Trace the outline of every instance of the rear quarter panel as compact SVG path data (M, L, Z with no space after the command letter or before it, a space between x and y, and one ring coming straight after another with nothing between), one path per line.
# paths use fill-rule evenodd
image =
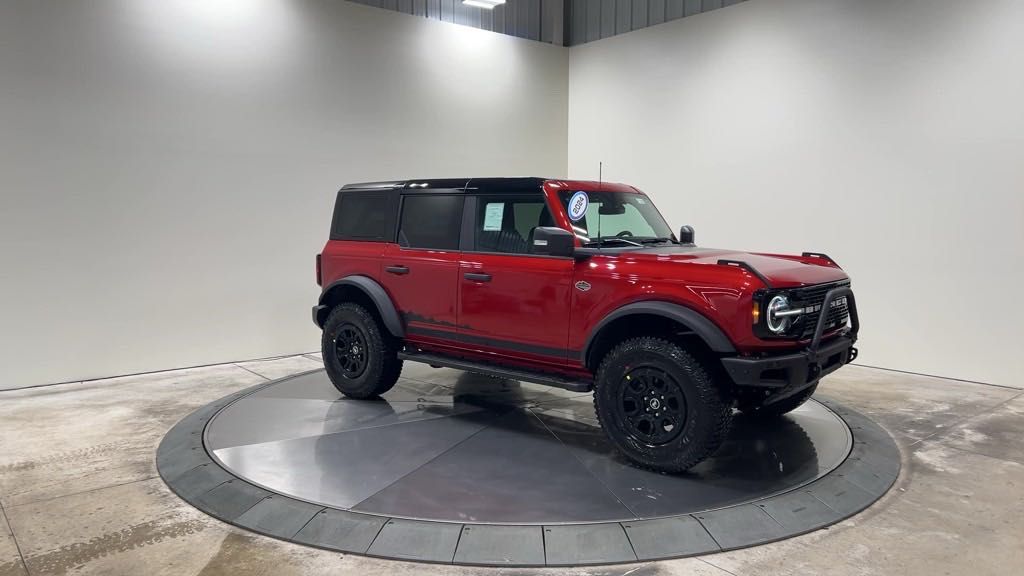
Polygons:
M364 275L380 282L381 268L383 255L386 244L382 242L356 241L345 240L331 240L326 243L321 254L321 265L323 285L324 290L334 282L349 275Z

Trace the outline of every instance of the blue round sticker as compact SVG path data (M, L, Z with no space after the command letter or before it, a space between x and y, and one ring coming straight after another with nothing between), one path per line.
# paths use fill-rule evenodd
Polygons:
M573 222L576 222L580 220L585 216L589 203L589 199L586 193L582 191L577 191L571 197L568 204L568 215Z

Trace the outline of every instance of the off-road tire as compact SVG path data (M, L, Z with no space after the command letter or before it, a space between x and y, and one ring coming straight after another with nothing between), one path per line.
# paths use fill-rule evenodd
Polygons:
M393 387L400 375L403 363L397 356L398 342L386 332L373 315L360 305L351 302L341 304L332 309L323 327L322 342L322 354L326 371L333 385L345 396L358 399L372 398L385 393ZM336 342L347 336L357 345L363 365L361 370L346 369L359 364L355 360L340 355Z
M596 374L594 390L594 403L599 422L613 445L626 457L640 466L661 472L678 473L695 466L713 454L726 438L732 418L732 402L699 361L674 342L654 337L639 337L622 342L604 357ZM633 391L627 386L639 386L628 377L648 369L662 372L682 394L686 406L678 412L685 415L675 436L663 442L653 443L645 440L627 415L636 412L629 400L623 399Z
M815 393L817 386L817 382L815 384L791 396L774 403L766 405L742 400L738 403L738 408L745 414L756 417L763 418L776 418L788 413L802 405Z

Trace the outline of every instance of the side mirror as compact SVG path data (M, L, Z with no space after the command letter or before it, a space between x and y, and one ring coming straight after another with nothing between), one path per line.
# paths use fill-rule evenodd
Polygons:
M567 231L557 227L538 227L533 230L532 237L532 244L530 248L533 254L566 257L572 257L575 247L575 239L574 235Z
M680 228L679 240L681 244L694 244L695 232L693 227L688 225L685 225Z

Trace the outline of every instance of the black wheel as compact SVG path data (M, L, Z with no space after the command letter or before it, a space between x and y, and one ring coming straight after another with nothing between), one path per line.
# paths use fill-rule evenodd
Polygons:
M362 399L378 396L390 390L396 382L402 369L402 361L397 358L397 344L392 336L384 331L372 314L356 303L343 303L332 309L323 327L322 344L322 353L326 370L334 386L345 395L353 398Z
M678 345L660 338L642 337L623 342L605 356L596 374L594 397L596 412L603 429L616 448L632 461L644 467L664 472L682 472L701 462L717 450L726 437L732 416L731 403L699 362Z
M763 405L761 401L755 401L747 399L741 399L737 407L745 414L756 417L772 418L781 416L797 408L805 403L815 393L817 386L817 382L815 384L791 396L767 405Z

